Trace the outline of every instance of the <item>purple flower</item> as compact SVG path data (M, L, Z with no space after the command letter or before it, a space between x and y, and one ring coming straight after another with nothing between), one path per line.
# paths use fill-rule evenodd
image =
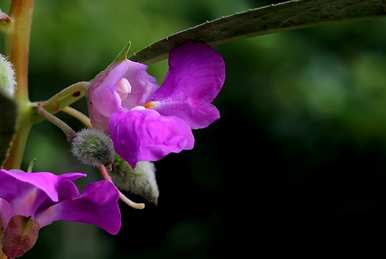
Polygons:
M171 152L176 153L194 148L194 140L192 129L205 128L220 117L219 112L215 106L211 104L222 88L225 77L225 65L221 56L215 51L205 44L189 42L171 51L169 58L169 71L163 84L159 88L155 79L147 73L145 65L127 60L114 64L98 75L89 88L89 111L93 127L101 129L111 136L117 153L134 166L139 161L157 161Z
M46 172L30 173L26 173L20 170L8 170L0 169L0 234L2 229L5 234L14 231L9 229L15 218L22 216L32 219L37 225L39 229L59 220L72 221L96 225L111 234L117 234L120 228L121 224L120 212L118 204L119 194L113 184L105 180L92 183L85 187L81 194L73 181L85 176L85 174L79 173L69 173L58 175ZM3 244L7 244L7 240L3 240Z

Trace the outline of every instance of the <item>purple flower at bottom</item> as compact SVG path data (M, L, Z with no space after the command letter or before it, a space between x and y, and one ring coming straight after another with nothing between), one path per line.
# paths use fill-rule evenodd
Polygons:
M220 117L219 112L212 102L222 88L225 78L225 65L221 55L205 44L201 43L188 42L172 50L169 57L169 71L163 84L159 88L154 78L146 72L148 66L128 60L113 64L95 78L88 91L90 116L93 126L104 131L111 136L116 152L133 166L139 161L157 161L171 152L176 153L194 148L194 140L192 129L205 128Z
M20 216L31 219L37 227L39 229L52 223L59 220L72 221L96 225L111 234L117 234L121 226L121 218L118 203L119 194L113 184L104 180L92 183L86 186L83 192L80 193L74 181L86 175L81 173L66 173L61 175L57 175L46 172L26 173L20 170L8 170L0 169L0 235L2 231L5 234L2 241L3 245L3 250L7 249L11 251L15 250L5 246L11 240L15 239L15 231L11 229ZM15 246L19 245L11 242L11 246ZM23 253L33 246L23 250ZM9 257L21 256L17 254Z

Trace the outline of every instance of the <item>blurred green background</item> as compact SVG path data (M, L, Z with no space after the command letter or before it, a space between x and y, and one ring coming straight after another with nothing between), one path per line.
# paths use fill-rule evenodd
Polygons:
M365 21L347 22L241 40L217 47L227 63L227 80L223 91L216 101L223 118L205 130L195 131L196 147L194 151L169 156L156 164L161 194L159 205L139 212L122 206L123 229L118 236L110 236L92 226L68 223L57 223L42 230L37 245L25 258L87 259L110 258L221 258L231 250L256 249L256 254L268 247L291 246L296 252L311 237L329 235L329 242L352 236L359 240L364 237L361 232L380 231L386 214L384 187L386 183L386 52L385 18ZM31 97L34 101L46 99L67 85L82 80L90 80L111 61L129 39L132 43L132 51L139 50L154 41L184 28L224 15L279 1L227 0L71 0L37 0L33 26L30 67ZM28 145L24 167L31 159L36 158L36 170L69 171L87 170L91 179L98 179L93 169L82 166L71 156L68 145L60 132L52 126L44 123L34 128ZM166 61L150 66L150 70L161 83L167 68ZM61 117L78 129L82 126L68 116ZM303 233L303 239L297 243L292 239L294 233ZM85 100L75 105L85 112ZM1 2L4 11L9 1Z

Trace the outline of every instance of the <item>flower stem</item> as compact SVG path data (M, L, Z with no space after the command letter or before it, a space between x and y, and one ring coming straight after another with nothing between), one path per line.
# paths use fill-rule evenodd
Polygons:
M76 118L86 126L86 127L91 128L92 126L89 118L84 114L77 110L69 106L65 108L62 111L75 118ZM146 204L142 203L137 203L131 200L121 192L118 189L120 200L129 206L136 209L144 209ZM113 183L112 179L106 167L107 166L102 165L98 167L100 174L104 179L109 181Z
M44 109L42 104L38 104L37 109L39 114L53 124L60 128L64 132L67 137L67 141L71 142L74 137L75 137L76 133L73 129L64 122L54 115L48 112ZM75 109L70 107L66 107L62 111L80 120L86 127L91 128L91 123L88 117L82 113ZM136 209L145 209L145 203L137 203L131 200L127 197L121 192L117 189L119 196L120 200L129 206ZM109 182L113 183L112 179L108 172L107 168L102 164L98 169L102 177Z
M31 128L30 124L24 126L20 126L11 143L10 149L7 155L7 159L4 162L3 167L7 169L11 169L20 168L21 166L23 156L25 148Z
M53 96L48 100L44 103L44 108L51 113L56 113L60 111L66 107L72 104L80 99L86 95L87 89L89 85L89 82L83 81L72 84Z
M145 208L145 204L143 203L137 203L131 200L127 197L121 192L117 189L119 193L119 196L120 200L129 206L135 209L143 209ZM104 179L109 181L112 182L112 179L108 172L107 168L103 165L102 165L98 167L98 169L101 175Z
M54 115L48 112L43 108L42 104L41 104L37 106L37 109L38 113L48 121L56 126L61 129L66 136L68 141L72 143L72 139L76 136L76 132L67 124L63 121Z
M44 118L38 113L36 108L39 105L43 105L44 109L48 112L53 114L57 113L61 111L68 106L74 103L85 96L90 82L82 81L73 84L65 88L47 100L43 102L34 102L32 105L35 109L34 108L35 113L33 113L32 118L33 124L41 122Z
M62 111L67 114L79 120L82 124L88 128L91 128L92 126L90 119L84 114L81 112L69 106L66 106Z
M32 125L31 117L32 115L32 106L30 103L28 95L28 72L30 36L34 4L34 0L13 0L11 4L10 17L10 22L6 32L7 50L9 60L14 66L16 78L16 88L15 97L18 107L18 116L16 124L16 132L11 143L7 157L3 165L6 168L20 168L25 148Z
M38 104L37 109L38 113L47 120L61 129L67 137L67 141L71 142L74 137L75 137L76 133L73 129L64 122L54 115L48 112L44 109L42 104ZM82 113L70 107L66 107L63 111L80 120L86 127L92 127L88 117ZM129 206L136 209L145 209L145 203L137 203L131 200L127 197L121 192L117 189L119 196L120 200ZM103 178L113 183L112 179L108 172L107 168L103 164L97 168Z
M13 65L15 70L17 86L16 91L16 100L19 102L29 102L28 95L28 74L29 54L30 36L34 4L34 0L12 0L10 14L12 23L8 34L7 35L7 45L9 60Z

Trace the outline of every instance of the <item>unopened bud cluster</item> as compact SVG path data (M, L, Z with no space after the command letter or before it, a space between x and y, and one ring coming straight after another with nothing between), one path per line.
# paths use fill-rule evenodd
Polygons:
M111 164L113 161L115 154L113 144L111 139L101 131L94 129L84 129L77 133L75 137L72 142L72 153L83 163L87 165L96 166Z

